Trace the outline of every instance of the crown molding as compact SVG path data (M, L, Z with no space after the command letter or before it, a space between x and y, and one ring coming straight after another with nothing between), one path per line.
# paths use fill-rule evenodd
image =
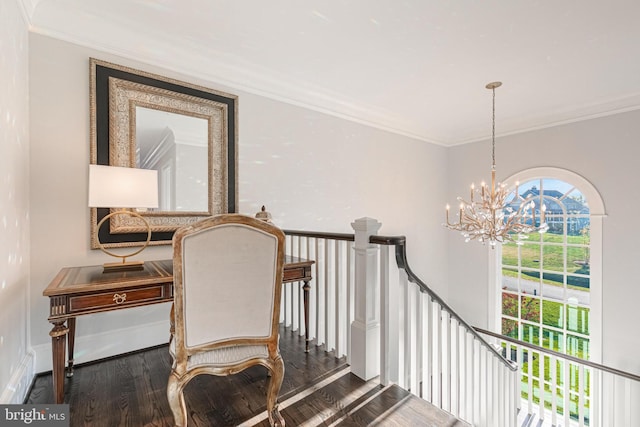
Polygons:
M537 131L545 129L557 127L569 124L582 122L629 112L633 111L640 110L640 94L634 94L592 105L584 108L567 111L559 111L551 112L535 118L526 120L526 126L516 126L503 123L501 126L507 130L503 132L497 132L495 137L503 137ZM484 141L490 138L490 134L474 136L457 141L452 141L446 144L448 146L455 146Z
M425 135L417 129L409 129L406 124L375 108L359 104L340 95L315 87L311 87L306 83L287 80L270 75L263 70L255 70L248 67L239 67L226 63L216 62L191 55L192 61L181 61L198 64L198 68L190 67L176 67L176 62L170 58L159 58L148 53L143 53L109 44L90 38L79 38L71 34L47 28L32 26L31 32L100 51L112 55L139 62L180 74L200 79L220 85L318 112L402 136L437 145L446 146L446 141ZM214 72L205 70L228 70L228 72Z
M470 131L467 135L456 138L428 134L421 123L413 123L383 108L363 104L358 101L302 81L287 78L253 64L234 63L219 60L226 55L202 55L200 51L176 50L174 55L167 54L166 49L153 49L164 42L150 39L136 44L148 47L144 52L135 51L132 44L122 46L106 43L96 38L80 37L58 30L31 25L29 30L39 34L153 66L182 75L195 78L314 111L420 141L446 147L474 143L491 138L486 129ZM501 122L500 128L504 130L495 134L501 137L534 131L613 115L640 109L640 93L636 93L578 108L549 111L542 115ZM38 4L50 0L21 0L26 8L35 8ZM153 53L158 51L165 53L161 56Z

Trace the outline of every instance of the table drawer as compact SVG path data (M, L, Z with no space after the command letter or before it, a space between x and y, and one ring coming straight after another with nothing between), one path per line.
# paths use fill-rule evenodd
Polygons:
M118 292L108 292L69 297L69 307L71 312L90 310L136 304L148 301L158 300L162 299L164 294L162 285L156 285L147 287L134 289Z
M297 268L292 268L284 270L283 275L283 282L286 282L303 280L306 278L310 278L310 268L300 267L295 267Z

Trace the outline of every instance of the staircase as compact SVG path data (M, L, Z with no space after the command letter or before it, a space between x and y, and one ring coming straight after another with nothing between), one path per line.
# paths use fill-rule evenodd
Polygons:
M545 426L635 427L640 425L640 377L577 359L571 360L561 353L554 354L522 342L508 342L501 336L488 336L470 326L418 277L412 272L407 262L405 236L376 236L380 224L368 217L354 222L355 235L285 230L288 254L315 260L311 295L308 302L310 310L309 336L337 357L346 356L353 372L361 378L377 377L384 390L399 388L412 395L405 403L439 425L471 425L484 427ZM565 369L544 380L544 386L562 391L562 402L538 400L533 383L521 382L522 373L517 363L523 353L541 355L539 361L549 360ZM282 320L300 334L304 334L302 291L290 287L284 297ZM581 385L590 380L590 397L569 388L575 375ZM427 410L431 406L441 409L443 413ZM572 407L570 412L564 413L561 407ZM402 416L391 411L387 417Z

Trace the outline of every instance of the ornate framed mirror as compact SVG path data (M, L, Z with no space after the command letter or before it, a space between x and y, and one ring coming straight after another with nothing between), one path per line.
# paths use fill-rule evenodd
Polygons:
M91 164L157 169L159 185L159 208L139 213L150 223L152 232L151 245L169 244L176 229L212 215L236 211L237 197L237 134L236 130L237 96L91 58L90 67ZM96 225L114 208L91 208L91 248L98 248L98 236L104 247L121 247L142 245L147 237L146 226L134 217L123 215L113 217L107 225L98 230Z

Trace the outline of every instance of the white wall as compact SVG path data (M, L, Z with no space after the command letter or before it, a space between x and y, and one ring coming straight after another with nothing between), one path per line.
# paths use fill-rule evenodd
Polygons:
M498 180L520 171L534 167L547 166L568 169L587 179L596 187L604 201L607 216L603 221L603 343L602 363L640 375L640 341L636 329L638 321L638 302L640 298L640 277L635 268L640 257L640 246L638 242L638 231L635 226L640 205L638 186L640 182L640 145L638 141L640 134L640 110L498 139L495 144ZM473 325L486 326L488 313L488 254L491 250L475 242L465 244L459 235L452 233L449 237L449 297L454 308L460 310ZM490 179L491 152L490 141L454 147L448 153L448 199L454 202L457 195L467 196L470 183Z
M29 251L29 165L28 98L28 37L27 26L16 0L0 1L0 234L0 403L20 403L30 381L33 364L28 345L28 308L30 256Z
M444 206L446 149L312 111L218 85L36 34L30 34L31 122L31 176L32 260L31 323L32 343L37 353L37 371L51 369L47 298L42 296L42 291L61 267L104 263L106 255L89 249L89 210L87 206L87 180L89 157L89 56L233 93L239 95L239 212L253 214L264 204L272 214L275 223L284 228L341 232L351 232L350 222L362 216L374 217L383 223L380 235L407 234L409 257L414 270L435 289L444 292L446 281L446 232L441 226L442 218L438 207ZM78 320L76 363L165 342L168 335L168 305L133 309L82 317ZM141 258L151 259L171 257L170 247L148 247Z

